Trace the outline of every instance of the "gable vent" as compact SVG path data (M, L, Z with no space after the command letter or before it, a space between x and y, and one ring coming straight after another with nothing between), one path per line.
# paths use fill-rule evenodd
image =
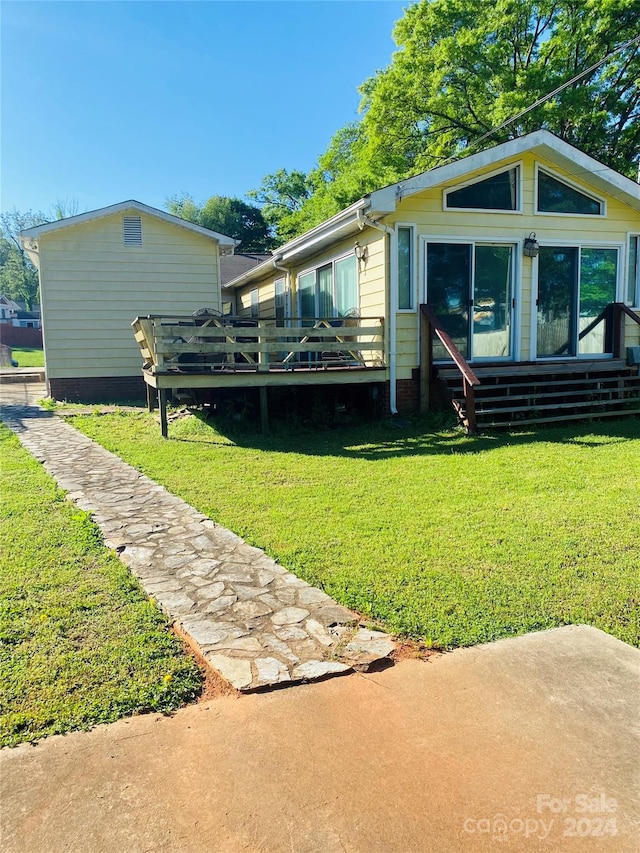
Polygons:
M142 246L142 230L141 217L137 216L125 216L123 219L123 237L125 246Z

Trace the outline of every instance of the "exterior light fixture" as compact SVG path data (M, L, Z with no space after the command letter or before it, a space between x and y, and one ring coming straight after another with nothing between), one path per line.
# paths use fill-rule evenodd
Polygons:
M523 252L524 256L534 258L538 256L540 248L536 236L535 232L531 232L528 237L525 238L523 248Z
M356 258L359 262L366 262L368 250L367 251L367 246L361 246L357 240L354 245L354 250Z

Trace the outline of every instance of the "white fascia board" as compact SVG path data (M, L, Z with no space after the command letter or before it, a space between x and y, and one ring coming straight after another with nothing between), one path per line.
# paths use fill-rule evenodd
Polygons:
M371 204L368 214L370 216L383 215L389 213L395 212L397 201L398 200L397 191L398 184L394 184L373 192L370 194Z
M359 231L358 218L358 212L369 208L369 197L364 197L342 211L300 236L286 243L274 250L273 257L222 286L228 289L234 289L259 279L276 267L275 264L287 263L306 256L319 250L333 241L348 234L350 230Z
M396 204L403 198L437 186L454 182L469 173L505 160L516 158L531 151L563 168L586 183L612 195L635 208L640 210L640 186L546 130L539 130L451 163L433 169L371 193L371 211L392 212L396 207L390 208L392 200Z
M134 200L127 200L113 205L60 220L28 228L20 232L20 239L36 239L43 235L74 226L87 223L116 214L131 211L140 212L215 241L222 246L235 247L240 242L232 238L144 204Z
M640 185L591 157L576 149L561 140L556 140L569 149L566 153L557 148L541 147L539 153L552 163L564 169L573 177L598 190L616 198L639 211L640 209Z

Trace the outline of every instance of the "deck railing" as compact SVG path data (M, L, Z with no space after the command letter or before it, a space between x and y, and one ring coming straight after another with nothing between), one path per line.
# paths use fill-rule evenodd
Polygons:
M603 352L612 354L616 358L623 358L625 315L640 325L640 316L623 303L614 302L608 304L591 322L579 331L578 342L582 341L585 337L594 331L603 322L605 327L602 334ZM569 351L571 341L567 341L553 353L558 357Z
M187 316L150 315L136 318L132 326L142 354L145 370L155 374L178 372L193 373L250 371L263 372L306 369L311 370L379 368L385 366L383 319L379 318L356 317L336 318L302 318L286 321L287 325L277 325L274 318L223 317L206 315Z

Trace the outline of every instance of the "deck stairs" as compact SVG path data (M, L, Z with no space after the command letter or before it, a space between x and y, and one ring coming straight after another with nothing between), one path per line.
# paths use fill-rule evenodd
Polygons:
M480 381L475 387L475 418L478 431L508 428L532 424L550 424L569 421L640 415L640 376L638 366L628 367L622 359L509 365L473 365L473 370ZM454 367L435 367L437 380L444 385L461 423L468 427L461 373Z

